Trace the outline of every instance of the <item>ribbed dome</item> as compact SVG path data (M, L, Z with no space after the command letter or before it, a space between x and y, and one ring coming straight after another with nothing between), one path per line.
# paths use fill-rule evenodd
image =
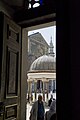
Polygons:
M30 71L36 71L36 70L40 71L38 70L42 71L46 71L49 70L47 71L53 70L51 71L56 70L56 64L54 60L54 57L45 55L44 55L40 57L35 60L32 64L30 68Z

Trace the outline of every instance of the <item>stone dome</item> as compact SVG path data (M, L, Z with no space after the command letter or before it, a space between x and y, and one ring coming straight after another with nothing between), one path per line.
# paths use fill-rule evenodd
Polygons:
M30 71L28 72L39 71L55 71L56 69L56 63L54 57L46 55L44 55L38 58L31 64Z

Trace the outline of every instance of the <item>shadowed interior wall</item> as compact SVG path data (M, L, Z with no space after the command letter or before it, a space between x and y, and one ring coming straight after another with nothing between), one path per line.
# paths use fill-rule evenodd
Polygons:
M0 11L1 11L9 17L12 18L14 13L14 10L2 2L0 0Z

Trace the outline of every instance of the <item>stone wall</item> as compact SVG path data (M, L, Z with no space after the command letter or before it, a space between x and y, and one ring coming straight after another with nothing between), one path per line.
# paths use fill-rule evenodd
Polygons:
M33 62L34 60L41 56L45 54L49 54L48 53L49 46L43 37L40 33L36 33L30 36L28 36L28 71L30 67L30 66Z

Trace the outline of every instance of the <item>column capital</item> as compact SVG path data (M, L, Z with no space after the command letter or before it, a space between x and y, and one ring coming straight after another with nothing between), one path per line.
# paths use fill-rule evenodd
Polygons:
M37 81L37 79L34 79L35 84Z

